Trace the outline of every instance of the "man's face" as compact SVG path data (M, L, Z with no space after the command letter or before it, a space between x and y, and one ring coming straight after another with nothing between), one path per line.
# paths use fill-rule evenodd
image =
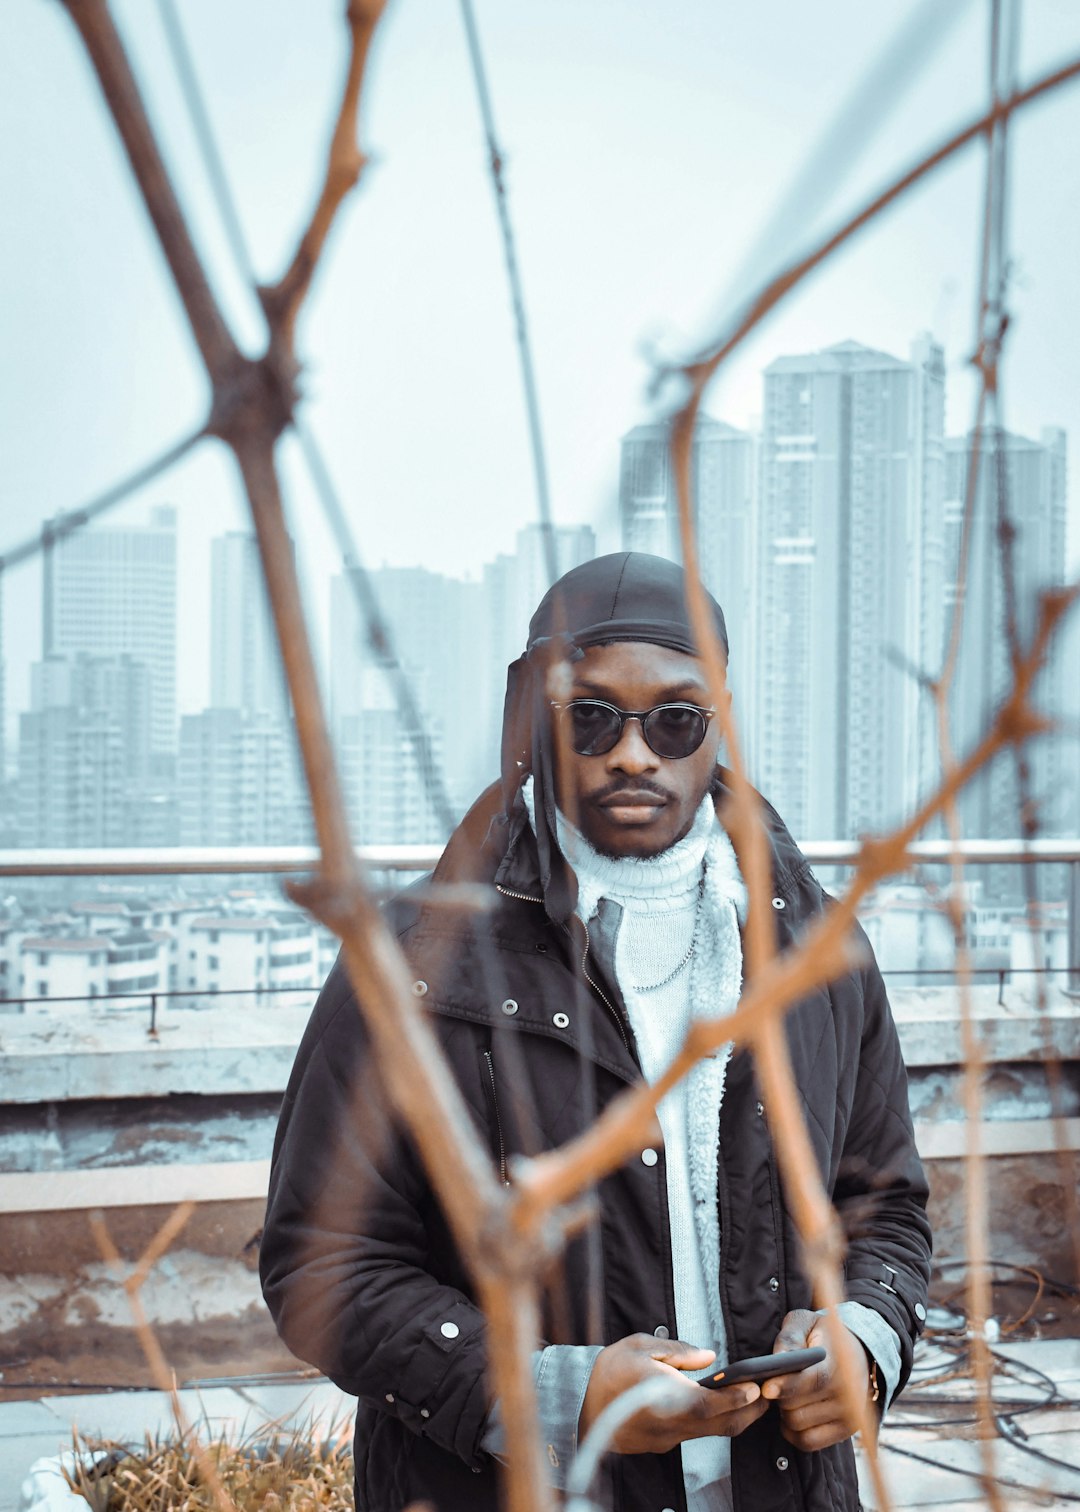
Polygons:
M657 755L644 740L639 720L625 721L618 744L603 755L585 756L574 753L556 721L556 772L559 806L599 853L617 857L651 857L668 849L688 832L714 774L720 735L718 718L711 719L703 743L689 756L675 760ZM589 698L601 700L623 710L646 711L665 703L690 703L706 709L712 706L701 662L695 656L643 642L618 642L586 649L581 660L561 666L556 675L572 678L571 687L548 691L560 703Z

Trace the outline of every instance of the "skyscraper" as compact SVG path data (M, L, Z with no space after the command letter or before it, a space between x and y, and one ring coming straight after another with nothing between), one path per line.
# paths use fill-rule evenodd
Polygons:
M916 681L890 654L936 671L941 649L941 504L943 489L944 366L941 349L924 337L915 343L909 363L849 341L815 354L781 357L766 369L759 538L756 777L798 837L841 838L879 829L895 820L927 776L928 755Z
M961 594L960 559L963 514L972 454L971 437L950 439L946 444L946 559L947 593L950 605L962 597L963 621L951 703L954 747L960 753L973 747L1010 686L1005 559L999 533L999 488L1015 529L1012 548L1016 625L1023 645L1029 642L1035 623L1039 593L1064 583L1066 552L1066 438L1063 430L1047 428L1037 441L1007 432L984 434L970 532L966 581ZM1034 692L1038 706L1067 722L1062 734L1034 739L1029 748L1033 789L1041 829L1061 835L1076 819L1074 728L1080 705L1080 676L1058 645ZM967 835L991 838L1020 836L1020 800L1014 762L1004 755L977 776L960 797L960 812ZM1017 883L999 868L988 871L987 884Z
M210 683L212 708L233 709L285 718L287 706L286 688L255 537L248 532L232 531L211 541L211 602L210 613L211 647Z
M148 676L144 665L129 658L103 659L53 656L31 666L31 708L19 716L18 825L20 845L38 847L103 847L124 845L128 839L126 804L129 788L127 765L133 740L145 756L148 730L147 709ZM142 691L141 720L136 717Z
M311 839L311 827L306 791L301 784L295 742L285 721L271 714L226 708L211 709L181 718L178 765L179 835L181 845L203 846L303 844Z
M729 685L744 755L751 755L756 716L754 580L756 561L755 498L756 439L752 434L707 416L700 416L695 430L691 464L692 500L702 581L723 607L731 646ZM677 500L670 458L670 424L662 422L637 426L622 439L620 479L621 542L623 550L640 550L682 562Z
M543 530L533 523L517 532L514 552L499 554L483 568L483 595L486 632L480 646L483 687L486 693L487 720L484 739L489 780L497 776L507 668L524 650L530 618L550 584ZM596 556L595 531L588 525L553 527L557 577Z
M149 526L86 528L53 540L47 523L43 559L43 656L133 657L147 666L150 682L150 760L168 765L176 750L176 559L175 510L167 505L153 508Z
M395 655L406 677L454 810L460 814L493 772L484 745L487 691L478 670L488 629L482 622L480 585L420 567L381 567L368 576ZM364 839L393 827L395 815L407 824L417 842L443 838L436 809L415 762L405 723L399 718L393 680L383 653L373 646L349 575L340 573L331 583L331 718L344 766L357 780L346 784L354 817ZM374 785L369 793L361 791L365 779Z

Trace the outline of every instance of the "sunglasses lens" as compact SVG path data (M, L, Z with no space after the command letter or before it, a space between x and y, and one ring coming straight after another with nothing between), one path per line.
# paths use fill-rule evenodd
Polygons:
M588 756L605 754L617 744L621 728L621 720L616 710L602 703L585 700L580 700L566 707L564 713L568 723L570 744L576 754Z
M698 749L704 739L707 723L705 716L695 708L676 705L656 707L644 719L643 732L647 743L656 754L668 759L680 759L688 756Z

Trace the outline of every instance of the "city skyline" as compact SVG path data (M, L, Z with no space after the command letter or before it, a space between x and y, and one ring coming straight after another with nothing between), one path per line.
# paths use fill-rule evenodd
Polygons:
M745 287L806 247L889 175L986 103L985 34L979 7L910 0L875 10L848 0L810 11L790 3L761 12L688 0L677 28L647 9L624 16L616 34L598 0L544 10L509 0L481 20L526 290L555 523L590 522L601 550L617 546L617 437L647 418L656 370L700 349ZM305 422L318 437L366 562L465 572L510 546L536 506L498 236L459 16L389 12L365 89L362 144L372 163L337 224L300 332ZM36 153L3 155L19 235L5 241L7 387L0 413L6 548L105 489L204 420L203 376L91 74L64 15L33 0L12 0L0 17L0 33L15 64L1 105L9 143L32 138ZM950 435L970 424L983 157L976 142L803 285L723 368L706 401L711 413L745 429L762 408L760 372L777 353L819 350L848 338L902 353L912 332L929 328L948 354ZM183 19L259 278L276 277L309 201L342 65L344 33L337 10L239 1L227 8L191 0ZM1080 343L1073 338L1071 258L1080 206L1067 193L1080 90L1062 90L1023 113L1011 135L1012 213L1004 396L1009 429L1035 436L1042 424L1072 425L1080 383ZM115 9L215 288L245 350L258 342L261 318L223 243L155 9L120 0ZM184 638L197 663L179 666L178 706L198 710L211 587L203 564L211 535L247 526L229 461L209 442L177 467L152 495L176 505ZM787 192L856 90L918 13L925 23L922 48L862 117L830 171L805 184L796 215ZM295 442L286 435L280 451L301 576L315 610L335 553ZM3 595L11 706L25 707L29 671L18 650L38 620L39 575L27 567L7 573ZM1026 10L1018 66L1023 79L1054 65L1077 45L1078 12L1060 1ZM1070 564L1080 571L1080 515L1072 508ZM137 500L114 518L137 519Z
M725 608L733 640L732 685L741 738L751 774L800 838L842 838L889 827L937 778L932 714L909 668L939 665L955 560L965 438L944 436L945 375L942 349L922 334L904 359L849 340L815 353L779 356L766 369L763 425L751 433L706 415L694 436L693 475L703 577ZM176 768L166 764L153 690L173 687L176 647L174 514L157 505L145 527L101 526L54 544L43 558L42 644L54 649L34 664L31 708L21 713L18 758L22 844L62 843L65 822L81 844L301 843L310 831L254 537L229 529L209 543L210 643L202 708L183 713L171 732ZM514 552L495 554L472 579L419 567L381 567L370 574L397 658L410 684L452 812L460 815L497 770L504 669L522 649L527 622L547 583L542 534L535 524L518 531ZM332 653L326 675L330 720L357 835L368 843L428 842L442 833L380 656L369 643L347 573L336 573L320 596ZM1003 443L1021 538L1017 558L1024 595L1064 579L1068 447L1063 430L1047 427L1040 442L1008 434ZM666 422L631 428L620 440L620 546L680 557ZM970 741L1004 684L1002 648L988 658L982 649L1002 614L993 531L976 530L956 718L959 740ZM1050 828L1077 823L1079 765L1063 740L1034 763L1039 783L1057 796L1046 812ZM1016 799L998 770L993 805L967 798L965 813L989 834L1006 833ZM590 525L556 529L557 564L562 572L602 549ZM1061 652L1046 683L1053 709L1067 708L1068 681ZM98 789L70 802L64 772L99 770ZM160 556L156 578L129 594L131 570L150 553ZM76 626L87 626L87 648L75 655ZM980 521L990 506L984 475Z

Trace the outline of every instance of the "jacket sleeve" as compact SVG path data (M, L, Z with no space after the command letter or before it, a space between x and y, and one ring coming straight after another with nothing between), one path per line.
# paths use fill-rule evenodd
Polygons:
M377 1091L365 1029L340 962L323 989L300 1047L283 1104L275 1144L260 1261L263 1294L281 1336L295 1355L321 1369L345 1392L367 1400L474 1467L487 1462L479 1444L489 1409L485 1383L484 1318L462 1290L436 1279L427 1214L432 1200L417 1159L405 1139L389 1130Z
M930 1268L931 1238L926 1212L928 1186L916 1148L908 1100L907 1077L895 1026L881 974L872 959L862 973L863 1017L856 1084L833 1196L847 1236L846 1287L848 1297L878 1312L896 1332L901 1354L900 1388L910 1373L914 1343L924 1324Z

